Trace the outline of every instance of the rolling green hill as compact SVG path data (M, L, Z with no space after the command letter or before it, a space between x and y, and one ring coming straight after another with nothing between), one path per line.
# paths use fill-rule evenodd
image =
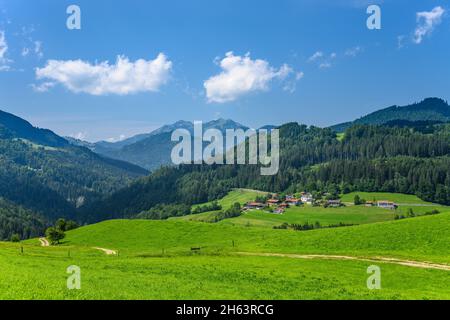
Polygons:
M336 229L301 232L175 221L120 220L103 222L68 232L67 238L62 246L45 248L37 246L38 240L23 242L23 254L18 244L0 243L0 267L2 271L0 286L0 299L262 299L450 299L449 270L436 269L432 266L450 266L449 230L450 214L446 214ZM66 290L66 269L69 265L80 266L82 276L82 290ZM367 267L375 264L381 268L382 290L367 290ZM119 256L107 256L95 247L118 250ZM306 258L293 255L320 254L328 256ZM196 255L190 251L193 246L203 248ZM429 261L424 264L414 262Z
M70 231L64 245L95 246L120 250L127 255L158 255L164 248L166 253L178 254L189 253L191 247L203 247L206 252L213 253L243 251L252 252L305 253L347 254L363 256L380 255L422 260L450 263L450 248L446 245L450 239L449 227L450 212L439 215L413 218L403 220L332 229L325 229L303 232L284 230L269 230L261 228L176 221L112 220ZM236 247L231 246L234 239Z

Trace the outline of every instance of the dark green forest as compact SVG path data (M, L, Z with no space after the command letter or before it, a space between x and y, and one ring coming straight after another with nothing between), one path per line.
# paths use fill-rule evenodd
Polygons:
M20 206L18 206L0 197L0 240L10 240L13 235L18 235L18 239L25 239L39 236L43 234L48 223L44 218L31 211Z

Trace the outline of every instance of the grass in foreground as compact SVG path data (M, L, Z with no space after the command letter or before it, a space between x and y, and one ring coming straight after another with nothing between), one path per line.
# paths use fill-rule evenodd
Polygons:
M64 248L48 248L26 247L23 256L17 251L0 244L0 266L2 273L0 284L0 299L446 299L450 298L448 282L448 271L426 270L381 263L382 277L382 290L368 290L366 284L368 263L355 261L313 260L300 260L287 258L265 257L209 256L202 255L190 256L133 258L119 257L109 257L93 251L73 248L69 259ZM81 269L81 290L67 290L66 285L67 275L66 268L71 265L78 265Z
M337 254L364 257L384 256L445 264L450 264L450 213L444 213L439 215L335 229L327 229L305 232L179 221L159 221L125 220L107 221L68 232L64 246L45 248L39 247L37 239L24 242L24 254L20 253L20 245L0 243L0 299L450 299L450 282L449 271L422 269L379 262L375 263L382 269L382 290L373 291L366 288L367 267L374 263L361 261L296 259L285 257L236 256L237 252L266 253ZM78 265L82 271L82 291L70 291L66 289L66 268L71 265ZM119 250L119 256L108 256L92 247L100 247ZM190 249L194 247L202 247L201 254L192 254Z

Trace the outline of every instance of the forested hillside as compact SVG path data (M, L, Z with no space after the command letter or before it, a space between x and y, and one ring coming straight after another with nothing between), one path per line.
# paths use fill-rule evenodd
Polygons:
M330 129L323 129L290 123L280 127L281 159L280 173L271 177L260 176L259 166L230 166L183 165L178 168L165 168L123 190L116 193L111 197L86 209L83 215L99 221L106 218L129 217L149 209L158 204L169 204L173 203L190 204L205 202L224 196L231 188L249 188L274 192L288 191L293 192L306 190L313 191L325 191L337 194L355 191L382 191L415 194L427 201L450 204L450 131L447 125L434 125L431 133L423 133L413 128L403 127L368 126L356 126L347 130L343 139L337 139L336 133Z
M42 235L48 223L40 216L32 211L16 205L0 197L0 240L10 240L13 235L18 235L20 239L25 239Z
M428 98L420 102L406 106L401 107L399 106L392 106L372 113L354 121L336 125L330 128L338 132L342 132L346 129L354 125L377 125L386 124L390 122L399 120L412 122L425 121L439 122L444 123L450 121L450 107L446 101L438 98Z
M51 221L61 217L74 217L77 208L87 203L94 202L126 186L136 178L147 174L146 170L131 164L102 157L92 152L87 148L72 146L68 142L51 131L35 128L24 120L2 111L0 115L0 196L16 204L39 214Z

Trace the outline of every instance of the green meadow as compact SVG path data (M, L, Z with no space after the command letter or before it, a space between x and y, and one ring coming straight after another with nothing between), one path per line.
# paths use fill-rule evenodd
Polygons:
M450 212L450 208L443 206L425 202L415 196L391 193L374 193L356 192L342 196L342 201L346 203L346 207L332 208L314 207L307 205L287 209L284 214L276 214L261 210L254 210L247 212L239 217L220 221L219 224L232 225L240 225L250 227L268 227L272 228L280 225L284 223L293 224L313 224L318 222L324 227L341 223L357 225L394 220L396 215L406 215L410 209L418 216L422 215L433 210L437 210L440 212ZM225 197L219 201L223 209L229 208L233 203L238 202L242 205L255 199L257 195L266 193L250 190L238 189L231 192ZM392 210L375 207L356 206L352 205L355 195L360 195L361 199L382 200L388 200L401 204L397 210ZM180 220L213 223L216 211L201 213L171 219L173 220Z
M365 199L367 201L381 201L385 200L395 202L399 204L404 204L427 205L435 205L424 201L414 195L410 195L394 193L383 193L375 192L371 193L367 192L352 192L354 193L344 194L341 199L344 202L353 202L356 195L359 195L361 199Z
M382 269L382 290L370 290L366 288L367 268L375 262L354 260L314 259L297 259L290 257L262 256L266 253L349 255L362 258L382 256L417 261L426 261L448 265L450 261L449 240L450 214L445 214L335 229L326 229L304 232L178 221L115 220L84 227L69 232L62 245L55 247L40 247L37 240L30 240L22 244L0 243L0 266L1 270L0 299L446 299L450 298L450 271L411 267L379 261L375 263ZM66 267L76 265L81 268L82 280L82 290L67 290L66 285ZM115 256L108 256L92 247L100 247L118 250L119 254ZM193 246L202 248L197 254L190 251ZM240 253L262 254L260 256L245 256ZM25 249L21 254L20 245Z
M438 207L441 214L415 217L394 221L394 215L407 210L408 206L402 206L396 211L360 206L349 206L335 209L306 206L289 208L283 216L260 211L251 211L241 216L216 223L204 223L212 212L162 221L138 220L111 220L70 231L59 246L41 247L37 238L17 244L0 242L0 299L260 299L450 299L450 210L446 207L433 205L425 206L415 198L417 206L410 206L419 215ZM313 223L319 220L323 226L340 223L356 224L348 227L319 229L310 231L277 230L272 227L284 223ZM260 192L249 190L235 190L219 201L224 209L236 202L243 204L254 199ZM67 290L67 267L74 265L81 267L81 290ZM374 264L381 268L381 290L368 290L366 283L368 277L367 268ZM408 204L414 204L411 196L377 194L384 199L402 202L394 199L406 199ZM114 250L117 255L108 255L97 248Z

